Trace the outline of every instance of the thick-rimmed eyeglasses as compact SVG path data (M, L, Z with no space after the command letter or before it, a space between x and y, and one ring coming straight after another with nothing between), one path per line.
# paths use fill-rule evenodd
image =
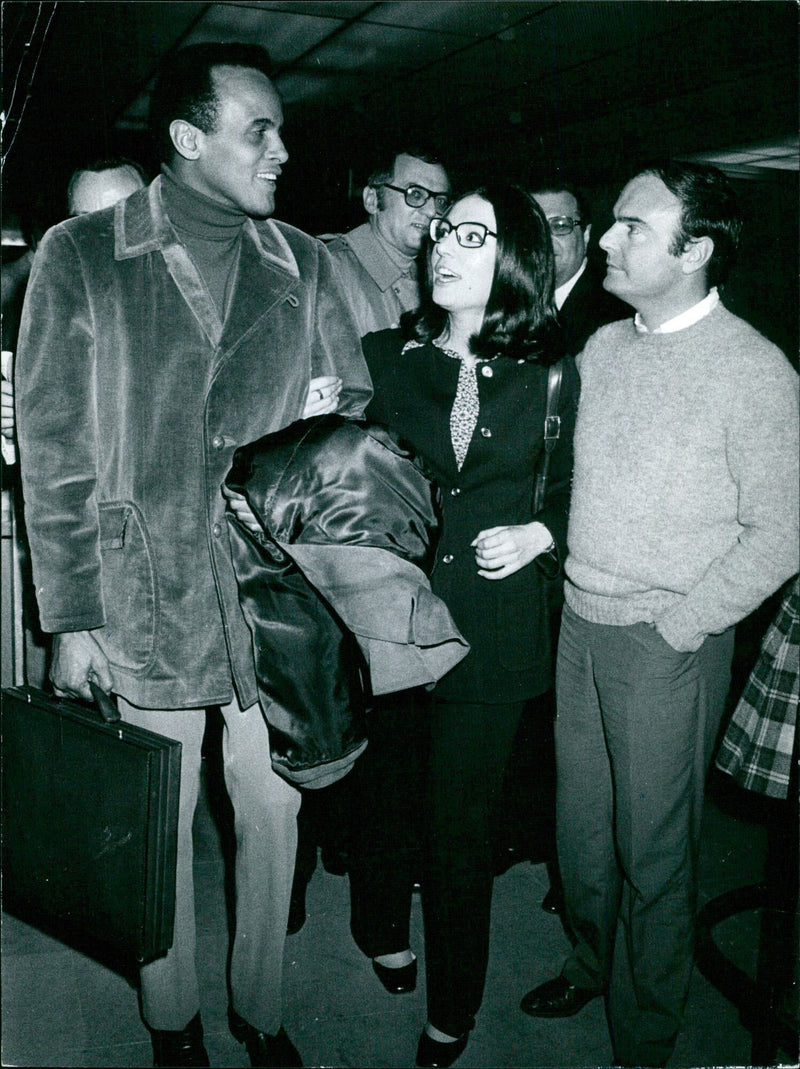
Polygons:
M458 244L465 248L477 249L483 246L488 236L497 237L496 232L492 232L483 224L475 222L464 221L454 226L448 219L432 219L428 230L431 238L435 242L439 242L446 238L451 232L455 233Z
M548 217L547 221L551 234L557 236L566 236L572 233L573 229L581 225L581 219L562 216Z
M378 188L387 188L403 194L405 202L408 206L415 208L423 207L432 197L435 210L439 213L443 213L450 203L450 195L446 193L431 191L419 185L410 185L405 188L392 185L388 183L382 183Z

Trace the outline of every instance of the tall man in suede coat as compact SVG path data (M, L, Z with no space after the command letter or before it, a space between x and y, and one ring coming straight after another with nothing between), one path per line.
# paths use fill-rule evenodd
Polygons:
M181 740L182 760L175 936L171 951L141 969L142 1008L158 1065L206 1065L196 968L191 827L198 792L205 707L222 707L226 780L236 814L236 926L231 963L231 1030L245 1043L253 1065L300 1065L299 1056L281 1027L281 967L296 840L297 791L271 771L268 731L258 706L250 635L239 606L221 486L236 447L305 417L334 409L360 415L371 391L358 337L326 250L317 240L273 219L275 189L288 155L281 139L282 112L263 49L237 44L208 44L190 47L170 58L154 91L150 119L162 145L164 168L154 183L115 207L64 222L47 233L36 256L23 315L16 379L23 488L41 625L55 634L52 679L58 692L87 697L89 678L116 694L124 719Z

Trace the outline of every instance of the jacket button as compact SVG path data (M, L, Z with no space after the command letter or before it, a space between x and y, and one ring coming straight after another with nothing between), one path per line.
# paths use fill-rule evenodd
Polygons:
M461 492L461 487L452 487L450 490L450 495L454 497L459 496Z
M442 558L443 564L448 564L452 563L454 559L453 554L447 552Z
M481 373L483 377L489 378L493 377L493 369L488 365L483 365L481 369Z
M217 450L221 450L224 446L224 441L223 437L219 435L215 435L212 440L212 444L213 448Z
M215 523L212 528L212 532L215 537L219 538L222 532L222 528L219 523Z
M480 431L481 435L486 438L492 438L492 432L490 428L486 427L482 427Z

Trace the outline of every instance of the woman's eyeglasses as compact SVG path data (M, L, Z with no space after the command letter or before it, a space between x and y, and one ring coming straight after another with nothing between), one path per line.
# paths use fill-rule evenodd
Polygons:
M455 232L457 242L462 247L475 249L483 246L488 236L497 237L496 233L489 230L484 224L465 221L454 226L447 218L435 218L430 221L429 233L432 240L438 243L447 237L451 232Z
M429 199L433 199L434 207L438 213L443 213L449 205L451 199L449 194L431 191L419 185L411 185L405 188L395 186L388 183L381 183L381 187L390 189L403 194L405 202L408 206L415 208L421 207L427 203Z

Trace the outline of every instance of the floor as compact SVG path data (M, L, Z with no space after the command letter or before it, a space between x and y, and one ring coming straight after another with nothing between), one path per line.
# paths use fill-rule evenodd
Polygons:
M307 893L308 918L301 931L286 941L285 1025L308 1066L412 1066L419 1028L424 1020L424 979L414 994L393 997L385 993L348 933L348 878L329 874L319 864ZM132 981L12 917L3 915L2 1064L10 1066L144 1066L152 1063L149 1038L139 1019ZM547 886L545 866L522 862L496 879L493 915L492 951L484 1006L459 1067L609 1066L611 1054L602 1001L594 1000L576 1017L563 1021L534 1020L519 1012L518 1000L530 987L559 971L567 943L559 921L538 908ZM206 790L195 823L199 929L198 952L204 998L202 1013L212 1066L245 1066L247 1055L227 1031L224 965L227 940L223 853L214 815L216 791ZM701 902L729 888L759 880L766 851L763 823L726 803L723 789L706 806L701 867ZM684 1026L670 1066L725 1066L749 1064L750 1037L731 1004L695 969ZM758 923L753 913L720 924L716 941L748 971L755 969ZM414 949L422 953L421 908L414 903Z

